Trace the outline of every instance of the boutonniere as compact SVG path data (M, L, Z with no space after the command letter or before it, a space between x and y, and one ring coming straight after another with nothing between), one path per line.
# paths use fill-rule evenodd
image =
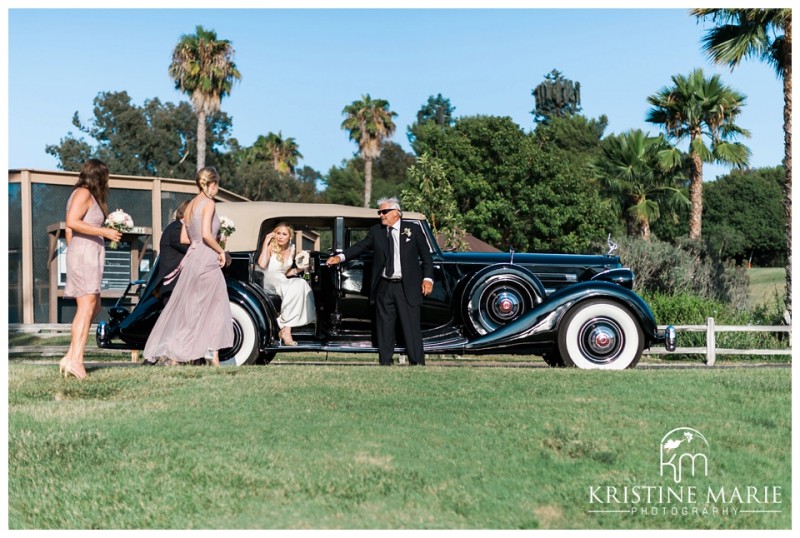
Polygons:
M410 228L407 227L403 229L401 233L406 236L406 242L410 241L411 236L412 234Z

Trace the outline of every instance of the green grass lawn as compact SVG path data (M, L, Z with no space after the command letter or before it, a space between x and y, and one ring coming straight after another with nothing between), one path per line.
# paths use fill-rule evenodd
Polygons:
M749 278L749 297L751 304L755 305L767 303L772 304L776 302L780 302L784 301L786 277L785 268L781 267L777 268L752 268L747 271Z
M597 372L564 369L320 367L293 365L215 369L208 367L107 367L95 369L87 382L58 379L55 365L9 364L8 516L10 529L249 528L483 529L590 528L787 528L791 527L790 368ZM659 473L659 444L667 432L682 426L698 429L709 442L709 476L687 478L683 484L716 490L768 485L782 488L778 513L670 514L680 503L646 505L668 510L662 515L592 512L590 487L677 486ZM719 500L707 504L704 496L693 508L722 508ZM732 501L727 507L757 507Z

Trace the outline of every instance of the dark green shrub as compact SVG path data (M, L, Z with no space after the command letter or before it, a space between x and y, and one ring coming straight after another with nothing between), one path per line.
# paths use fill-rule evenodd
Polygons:
M695 295L702 299L714 300L740 309L747 308L747 294L748 278L745 270L737 267L731 262L718 260L707 254L701 243L682 240L678 246L656 240L650 241L633 238L625 238L619 241L619 253L622 263L632 269L636 274L635 289L639 294Z
M677 294L658 293L646 293L642 295L650 306L658 322L662 324L698 325L705 324L708 317L713 317L719 324L724 319L730 319L732 312L731 307L717 301L703 298L698 295L685 292Z

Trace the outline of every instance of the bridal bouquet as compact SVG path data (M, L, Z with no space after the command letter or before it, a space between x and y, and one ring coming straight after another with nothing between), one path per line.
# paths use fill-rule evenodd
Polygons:
M231 235L236 231L235 224L233 220L225 216L220 216L220 226L218 232L218 241L221 247L225 249L227 238Z
M310 259L310 254L307 250L302 250L296 254L295 259L295 264L298 270L305 271L309 267Z
M110 213L109 213L104 223L104 226L110 228L114 229L123 233L132 231L134 225L133 220L130 215L126 213L121 209L118 209ZM120 244L116 241L112 241L108 244L110 249L117 249Z

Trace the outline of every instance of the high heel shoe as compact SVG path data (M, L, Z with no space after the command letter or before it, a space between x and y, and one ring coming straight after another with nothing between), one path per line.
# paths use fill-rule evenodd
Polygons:
M78 366L80 366L81 370L78 370L73 363L69 362L65 365L63 372L65 380L69 375L71 375L82 381L89 377L82 364Z
M65 372L66 367L70 364L70 361L68 356L64 356L59 362L59 374L64 374Z
M299 344L291 338L289 331L284 328L279 331L279 336L281 340L282 345L289 346L296 346ZM289 334L289 336L286 335Z

